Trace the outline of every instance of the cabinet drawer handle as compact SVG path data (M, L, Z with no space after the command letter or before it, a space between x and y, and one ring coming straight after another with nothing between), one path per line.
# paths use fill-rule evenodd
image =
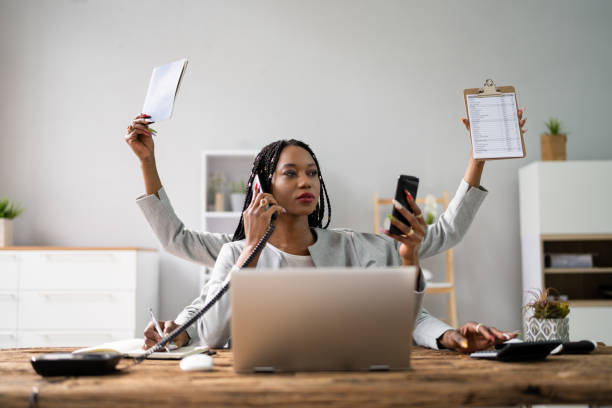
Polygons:
M95 298L113 298L115 293L109 292L61 292L53 291L51 292L39 292L40 295L45 297L51 300L55 298L60 298L64 299L69 298L80 298L87 297L88 299Z
M12 293L0 293L0 299L17 299L17 295Z
M12 333L0 333L0 338L6 338L15 339L16 337L16 335Z
M50 262L116 262L116 257L112 254L51 254L46 255L42 255L44 259Z

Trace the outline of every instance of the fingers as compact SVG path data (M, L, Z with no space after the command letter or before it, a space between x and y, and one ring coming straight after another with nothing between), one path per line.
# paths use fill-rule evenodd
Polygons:
M393 234L388 230L384 230L383 228L382 232L386 235L401 243L408 245L412 245L412 243L406 236L402 236L394 234ZM405 224L401 223L399 224L403 225Z
M470 128L470 124L468 119L463 117L462 116L461 120L463 124L469 132Z
M148 129L142 125L138 124L136 125L132 125L128 126L127 130L127 134L125 136L126 141L129 143L135 140L140 136L147 137L152 137L152 132Z
M480 325L477 333L484 337L486 339L491 343L495 343L496 339L494 335L493 335L488 327L483 325Z
M276 200L272 194L259 192L256 196L252 198L251 202L248 208L251 212L257 214L262 213L266 213L269 208L276 207L275 211L286 212L286 209L278 205Z
M459 331L455 330L451 331L451 332L449 337L451 342L451 347L449 348L452 348L460 352L466 352L469 350L469 346L468 341Z
M528 129L522 127L524 126L527 119L528 118L524 118L524 114L525 108L520 108L518 111L519 126L522 134L526 133Z
M266 211L263 215L267 218L265 219L271 219L272 215L277 212L281 213L282 212L286 212L286 210L282 207L278 205L271 205Z
M407 209L400 203L394 199L393 202L394 207L404 216L409 223L410 223L411 227L405 226L408 230L413 229L415 233L419 234L421 238L424 234L426 229L426 224L419 221L420 217L418 217ZM397 223L405 225L398 220L395 220L390 218L392 222L396 226L403 232L410 236L410 233L400 227ZM412 206L414 212L416 207L417 214L420 214L420 210L416 204L410 199L408 199L409 204Z
M487 326L476 322L472 321L463 325L460 330L464 336L474 335L482 337L491 343L495 343L495 338Z
M144 344L143 349L147 349L153 346L160 340L161 340L161 336L156 332L153 322L150 322L146 327L144 330Z
M500 343L509 340L518 336L518 333L506 332L501 331L494 327L489 327L490 331L494 335L496 339L496 343Z
M417 221L419 226L421 227L421 231L424 233L427 228L427 225L421 210L414 200L414 199L408 190L404 190L408 203L411 208L414 215ZM413 228L415 227L413 223Z
M190 338L186 331L184 331L174 338L173 343L179 348L184 346L189 343ZM168 335L177 328L180 326L173 321L165 321L163 330L164 332L164 336Z
M145 118L149 118L152 116L142 113L133 118L133 120L136 120Z
M148 125L154 123L150 118L150 116L145 114L140 114L134 118L131 124L127 128L127 132L125 136L125 139L128 144L138 139L138 136L151 137L157 132L153 129L149 128Z

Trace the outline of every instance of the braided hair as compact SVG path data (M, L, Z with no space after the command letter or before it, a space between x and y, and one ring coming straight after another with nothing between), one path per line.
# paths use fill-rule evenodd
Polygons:
M314 212L308 215L308 222L310 227L316 227L325 229L329 226L331 215L331 207L326 187L322 177L320 167L317 159L314 153L308 145L303 142L293 139L289 140L281 140L271 143L266 146L259 152L254 161L252 170L247 185L246 197L243 208L243 213L247 208L253 199L252 186L255 175L259 175L262 190L268 192L272 191L272 177L278 163L280 155L283 149L288 146L298 146L308 151L314 160L318 171L318 175L320 183L320 197ZM233 241L241 240L246 238L244 227L243 216L241 215L239 223L233 235ZM323 219L325 215L325 208L326 204L328 212L326 225L323 227Z

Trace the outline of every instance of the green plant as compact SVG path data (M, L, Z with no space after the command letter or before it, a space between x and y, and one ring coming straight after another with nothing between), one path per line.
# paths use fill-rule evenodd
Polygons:
M213 193L222 192L223 185L225 181L225 178L222 172L218 171L215 171L209 178L209 186Z
M549 293L552 291L559 292L553 288L546 288L545 290L529 291L533 298L531 302L526 304L524 307L533 309L534 312L533 317L541 319L560 319L565 317L570 313L568 302L557 300Z
M240 180L241 181L236 181L231 183L231 192L234 193L245 193L246 191L246 184L244 181Z
M0 218L12 219L20 215L24 210L22 207L16 205L5 198L0 200Z
M550 118L545 124L550 134L556 135L560 133L560 123L558 119L554 118Z

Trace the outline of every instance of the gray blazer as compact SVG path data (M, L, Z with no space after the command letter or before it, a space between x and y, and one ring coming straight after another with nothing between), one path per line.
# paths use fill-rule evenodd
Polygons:
M189 231L175 214L163 187L159 191L159 200L154 194L138 197L137 202L165 250L182 258L209 266L215 263L211 278L203 288L199 297L183 310L175 320L179 324L184 323L206 303L224 284L242 251L244 241L231 242L231 236L227 234ZM318 240L308 249L316 266L362 266L393 266L402 265L398 250L400 243L386 236L368 233L360 233L346 229L324 229L314 228ZM487 193L484 188L471 188L463 179L448 208L433 225L429 226L420 249L420 257L432 256L457 244L465 234ZM202 333L205 342L212 347L221 347L228 340L231 314L229 295L224 297L198 321L198 327L189 327L188 332L192 339L198 338L198 332ZM417 344L437 349L436 339L451 327L435 318L421 307L425 285L422 279L417 288L417 319L415 324L414 339ZM269 245L262 250L257 267L279 267L281 257Z

